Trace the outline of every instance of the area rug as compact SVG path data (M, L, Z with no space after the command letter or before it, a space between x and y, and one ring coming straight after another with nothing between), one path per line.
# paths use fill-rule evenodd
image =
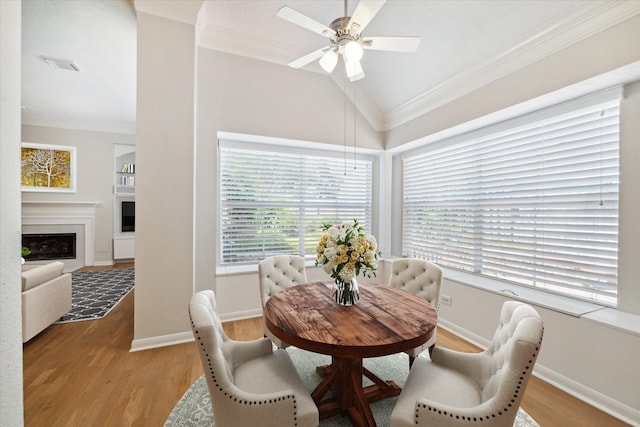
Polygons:
M134 268L128 269L117 269L76 272L72 272L72 310L55 323L63 323L103 318L130 292L134 285Z
M214 426L214 421L205 377L201 375L187 391L178 402L165 422L165 427L195 427ZM364 364L367 369L387 380L392 380L402 387L408 374L408 356L403 353L382 357L365 359ZM330 357L305 351L297 348L289 347L287 350L307 389L311 392L320 382L320 378L315 370L316 366L324 365L330 363ZM371 403L371 407L377 426L388 426L390 415L397 398L394 397ZM538 427L537 423L525 412L520 408L513 426L517 427ZM320 421L320 426L327 427L350 426L351 424L347 417L336 416ZM370 385L369 380L365 378L363 384Z

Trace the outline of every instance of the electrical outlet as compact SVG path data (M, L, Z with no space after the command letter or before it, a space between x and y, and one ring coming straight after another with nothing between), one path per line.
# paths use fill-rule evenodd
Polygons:
M452 297L448 295L442 295L440 299L442 304L450 306L452 306Z

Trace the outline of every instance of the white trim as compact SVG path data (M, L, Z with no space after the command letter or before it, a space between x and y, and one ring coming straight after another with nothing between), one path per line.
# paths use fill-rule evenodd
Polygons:
M220 314L220 318L221 322L228 322L254 318L263 316L262 308L258 309L246 310L223 314Z
M95 261L93 265L96 266L113 266L115 263L112 261Z
M142 0L134 0L133 2L136 12L140 12L152 15L190 25L195 25L198 13L202 6L203 0L160 1Z
M502 122L580 97L588 95L640 79L640 60L609 72L526 101L461 124L394 147L390 147L386 151L393 154L403 153L420 147L424 145L454 137Z
M132 341L130 352L134 352L157 348L186 343L194 341L193 333L189 331L172 334L146 338L136 339Z
M597 303L583 300L549 292L541 289L498 280L493 278L442 267L444 280L479 289L512 299L525 302L560 313L574 317L581 317L585 315L605 308L605 306Z
M43 116L38 116L25 111L22 116L22 124L30 126L45 127L79 130L108 133L130 135L135 136L136 132L136 128L135 121L131 122L119 121L95 120L81 119L59 119Z
M565 99L553 105L547 105L543 108L533 111L517 106L514 110L523 114L514 115L501 121L489 123L485 126L479 126L448 137L436 140L424 141L420 144L412 144L410 150L406 144L402 149L395 152L400 152L403 159L425 153L441 146L450 146L458 142L466 141L521 126L530 123L550 118L573 110L577 110L601 104L619 101L624 98L624 86L616 85L611 87L570 99Z
M379 131L386 131L397 127L488 84L572 45L601 32L637 15L640 14L640 2L618 1L619 2L585 2L557 21L554 27L545 29L542 33L533 35L519 44L508 52L472 67L406 102L400 106L388 112L383 122L374 127Z
M282 138L237 133L222 131L218 131L217 135L220 146L234 147L238 143L249 143L262 145L281 146L290 147L295 149L329 151L342 153L344 150L344 145L329 144L320 142L297 140ZM385 151L381 149L374 149L359 147L357 149L359 154L379 155Z

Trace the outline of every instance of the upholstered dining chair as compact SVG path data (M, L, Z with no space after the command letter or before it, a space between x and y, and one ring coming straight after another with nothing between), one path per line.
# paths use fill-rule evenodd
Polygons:
M299 376L286 350L274 350L271 341L266 338L250 341L233 341L225 334L216 310L216 299L212 290L197 292L191 299L189 311L193 331L199 351L209 391L216 426L274 426L317 426L319 422L318 410L305 386Z
M401 393L392 412L390 422L390 427L417 426L454 426L489 425L493 427L512 427L540 349L543 333L543 322L534 308L522 302L508 301L503 304L499 324L487 349L479 353L463 353L440 347L434 348L431 359L421 357L416 359Z
M426 300L438 311L439 306L439 300L442 283L443 273L440 267L426 260L414 258L401 258L393 261L391 275L389 281L389 286L402 289L418 296ZM427 342L416 348L406 351L409 356L409 365L411 367L416 357L425 350L428 349L430 355L435 345L436 339L436 331L435 329L432 336Z
M263 307L271 296L284 289L300 284L306 283L307 279L305 267L305 261L303 257L291 255L277 255L265 259L258 264L258 271L261 303ZM266 327L263 321L264 335L270 338L275 345L279 348L284 348L289 345L273 335Z

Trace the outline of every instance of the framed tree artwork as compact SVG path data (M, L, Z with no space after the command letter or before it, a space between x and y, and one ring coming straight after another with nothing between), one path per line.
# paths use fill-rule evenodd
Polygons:
M27 143L22 143L21 154L21 179L22 191L43 192L76 192L76 147Z

